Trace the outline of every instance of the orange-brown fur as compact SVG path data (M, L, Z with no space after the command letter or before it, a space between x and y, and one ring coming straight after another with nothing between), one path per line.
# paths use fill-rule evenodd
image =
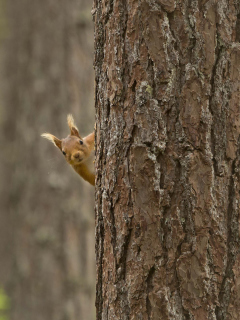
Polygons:
M83 138L81 137L77 128L71 115L68 115L67 119L70 130L70 134L66 138L61 140L51 134L47 133L42 134L43 137L51 141L55 146L59 148L64 155L66 160L73 168L82 178L90 183L90 184L95 185L94 155L94 132Z

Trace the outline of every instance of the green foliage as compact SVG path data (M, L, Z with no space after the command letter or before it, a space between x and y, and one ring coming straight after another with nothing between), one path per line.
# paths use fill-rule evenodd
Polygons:
M8 312L10 308L10 300L6 293L5 292L1 287L0 290L0 320L9 320Z

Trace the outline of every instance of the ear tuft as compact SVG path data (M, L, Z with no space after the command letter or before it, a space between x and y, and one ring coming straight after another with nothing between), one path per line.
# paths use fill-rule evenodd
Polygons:
M57 147L61 150L62 150L62 141L54 136L54 135L47 133L43 133L41 136L49 140L50 141Z
M42 135L41 133L41 136L49 140L54 143L54 136L51 134L47 133L43 133Z
M70 129L73 127L75 127L77 130L77 127L74 122L74 120L72 114L68 114L67 119L68 125Z
M82 137L80 135L78 129L74 122L73 116L70 113L67 117L67 119L68 125L70 129L71 135L76 136L80 138Z

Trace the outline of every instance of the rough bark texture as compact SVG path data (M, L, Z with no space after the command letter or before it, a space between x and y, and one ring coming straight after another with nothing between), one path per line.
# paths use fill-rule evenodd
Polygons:
M97 269L97 319L191 319L206 320L240 319L240 267L239 218L240 182L239 168L240 164L239 136L240 132L239 104L240 92L240 7L236 0L206 1L166 1L162 0L124 1L94 1L97 133L96 235Z
M0 16L4 18L5 29L1 29L1 84L0 117L1 127L0 142L1 146L0 191L1 214L0 219L0 288L4 284L11 301L10 320L75 320L79 319L90 320L95 319L94 301L95 297L94 221L94 188L82 181L70 167L57 149L40 136L44 131L52 132L61 138L66 136L69 132L66 119L68 113L72 113L83 136L93 131L94 122L94 80L92 64L93 40L93 24L88 1L82 0L61 1L7 0Z

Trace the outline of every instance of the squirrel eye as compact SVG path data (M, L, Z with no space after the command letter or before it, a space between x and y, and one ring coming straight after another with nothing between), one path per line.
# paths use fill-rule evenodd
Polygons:
M79 140L80 145L84 144L83 143L83 141L81 140Z
M65 157L66 153L66 152L62 151L62 152Z

